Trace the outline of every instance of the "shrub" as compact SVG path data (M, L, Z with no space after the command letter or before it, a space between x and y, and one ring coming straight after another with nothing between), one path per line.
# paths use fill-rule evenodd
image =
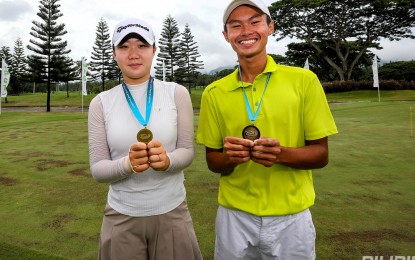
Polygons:
M341 81L323 82L322 85L325 92L328 93L343 92L359 90L373 90L373 81L365 80L363 81ZM379 85L381 90L415 90L415 81L393 80L380 80Z

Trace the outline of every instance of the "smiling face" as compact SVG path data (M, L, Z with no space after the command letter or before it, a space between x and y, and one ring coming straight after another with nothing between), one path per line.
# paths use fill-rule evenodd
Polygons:
M115 46L113 54L114 58L118 65L123 75L124 80L126 84L140 84L148 80L150 76L152 61L156 51L156 47L134 37L129 37L124 41L123 41L117 46Z
M273 21L268 25L266 15L258 9L251 6L242 5L238 7L230 14L226 23L226 31L223 32L224 37L231 45L234 50L237 54L239 59L243 59L252 58L261 55L266 56L266 45L268 40L268 36L272 34L274 30L274 26Z

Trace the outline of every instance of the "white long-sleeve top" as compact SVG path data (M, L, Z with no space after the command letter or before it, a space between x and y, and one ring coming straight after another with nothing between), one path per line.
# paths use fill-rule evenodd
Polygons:
M140 174L133 173L124 165L128 157L129 147L136 142L136 134L143 127L135 117L128 104L121 85L115 87L96 96L90 103L88 117L89 155L90 159L90 168L93 178L99 182L105 182L110 184L108 195L108 202L111 207L120 213L131 216L146 216L162 214L172 210L184 201L186 194L184 183L183 169L190 165L194 157L194 140L193 109L189 94L186 88L175 83L165 82L155 79L153 103L150 119L147 126L153 133L153 139L159 141L164 147L170 160L170 167L165 171L156 171L151 168ZM147 86L148 82L138 85L128 86L141 114L145 119Z

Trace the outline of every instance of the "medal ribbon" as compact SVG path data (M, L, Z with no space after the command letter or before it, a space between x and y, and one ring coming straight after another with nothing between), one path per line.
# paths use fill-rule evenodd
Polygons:
M253 123L255 122L258 116L260 108L262 104L263 97L268 85L271 74L272 73L268 72L267 75L266 81L258 107L255 112L255 114L253 114L246 92L245 88L243 84L242 75L240 65L238 69L239 70L239 74L242 85L246 107L250 121Z
M147 90L146 103L146 118L144 119L141 114L125 82L122 83L123 88L126 99L132 111L137 119L141 125L146 126L148 126L147 125L149 121L153 102L153 93L154 88L153 83L154 79L150 76L150 78L148 82Z

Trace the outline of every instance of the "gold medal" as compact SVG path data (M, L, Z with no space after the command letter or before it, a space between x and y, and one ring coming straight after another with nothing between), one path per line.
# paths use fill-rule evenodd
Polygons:
M260 138L260 133L259 129L255 126L253 125L249 125L244 128L242 132L242 135L244 139L248 139L253 141L259 138Z
M268 85L270 77L271 77L271 72L268 72L267 75L266 80L262 94L259 104L256 104L257 108L255 112L252 111L251 108L248 97L246 93L245 87L243 83L241 66L239 64L238 66L239 78L241 82L242 86L242 91L243 91L246 108L248 115L249 119L252 123L252 124L245 127L242 132L242 135L244 139L248 139L253 141L260 138L260 132L258 128L253 124L256 120L258 116L264 95Z
M152 140L153 136L152 132L148 129L146 128L142 128L137 134L137 138L138 142L142 142L147 144Z

